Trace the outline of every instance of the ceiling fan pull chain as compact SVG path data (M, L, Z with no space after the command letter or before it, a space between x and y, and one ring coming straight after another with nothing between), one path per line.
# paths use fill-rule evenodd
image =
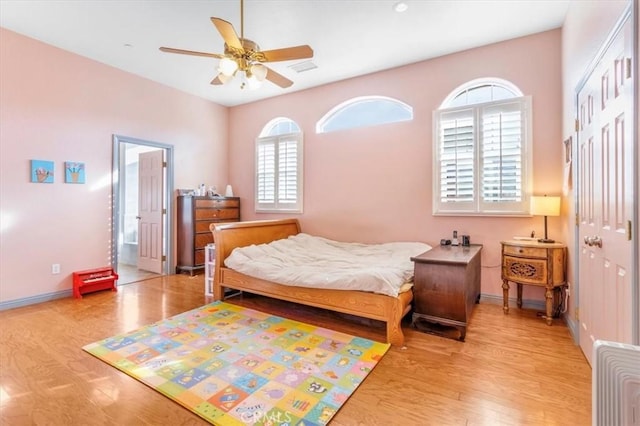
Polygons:
M244 31L243 33L244 25L243 23L244 19L243 4L243 0L240 0L241 22L241 40L244 40Z

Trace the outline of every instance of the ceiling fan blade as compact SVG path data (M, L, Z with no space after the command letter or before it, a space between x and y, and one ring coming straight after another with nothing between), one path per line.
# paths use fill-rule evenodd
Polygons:
M220 54L200 52L187 50L171 48L167 47L160 47L159 50L169 53L173 53L190 55L197 56L210 57L219 59L224 57L225 56Z
M290 87L293 83L293 82L282 75L276 72L270 68L266 67L267 69L266 79L279 86L283 88L285 88Z
M225 84L219 79L219 73L210 83L210 84L215 85L221 85Z
M258 52L265 57L261 62L268 62L285 61L289 60L309 58L313 57L313 51L311 47L307 45L301 45L297 46L279 49Z
M243 46L234 29L231 23L228 22L219 18L211 17L211 20L221 35L225 42L228 46L236 49L243 50Z

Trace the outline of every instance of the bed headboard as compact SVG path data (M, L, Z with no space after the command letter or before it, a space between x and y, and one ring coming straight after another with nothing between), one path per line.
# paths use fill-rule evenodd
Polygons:
M216 223L210 225L210 230L213 232L214 242L216 246L216 266L224 266L224 261L236 247L242 247L254 244L261 244L266 243L300 233L300 226L297 219L285 219L281 220L266 220L226 223Z

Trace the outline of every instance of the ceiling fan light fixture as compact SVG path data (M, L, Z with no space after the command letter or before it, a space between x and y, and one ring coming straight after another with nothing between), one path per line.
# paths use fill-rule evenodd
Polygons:
M250 66L250 74L256 78L260 82L264 81L267 75L268 70L267 67L260 63L257 63Z
M251 76L247 78L247 84L248 88L252 90L260 88L262 86L262 82L258 80L255 76Z
M238 68L238 63L233 59L225 57L220 60L218 68L219 72L223 75L230 77L232 77Z
M224 84L226 84L233 80L234 76L232 75L230 76L223 74L221 71L219 75L218 74L218 79Z
M399 13L406 12L404 11L408 10L408 5L406 2L402 1L399 1L395 3L393 7L394 11L398 12Z

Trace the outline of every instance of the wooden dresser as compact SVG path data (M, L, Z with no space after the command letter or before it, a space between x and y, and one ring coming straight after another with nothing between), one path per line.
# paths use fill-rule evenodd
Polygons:
M187 271L193 275L196 270L204 269L205 259L205 248L207 244L214 242L212 233L209 227L211 223L228 222L235 222L240 220L240 199L236 197L177 196L177 260L176 273Z
M555 288L559 288L566 285L566 245L559 243L542 243L535 241L517 240L501 241L502 247L503 313L509 312L508 298L509 288L509 281L517 284L517 307L522 308L522 285L531 285L545 288L546 314L545 318L548 325L552 325L553 317L553 292Z
M421 320L455 327L460 331L459 340L464 341L467 327L474 305L478 303L480 298L481 278L481 255L482 245L473 245L469 246L437 246L426 252L410 259L415 263L414 282L414 293L412 325L416 329Z

